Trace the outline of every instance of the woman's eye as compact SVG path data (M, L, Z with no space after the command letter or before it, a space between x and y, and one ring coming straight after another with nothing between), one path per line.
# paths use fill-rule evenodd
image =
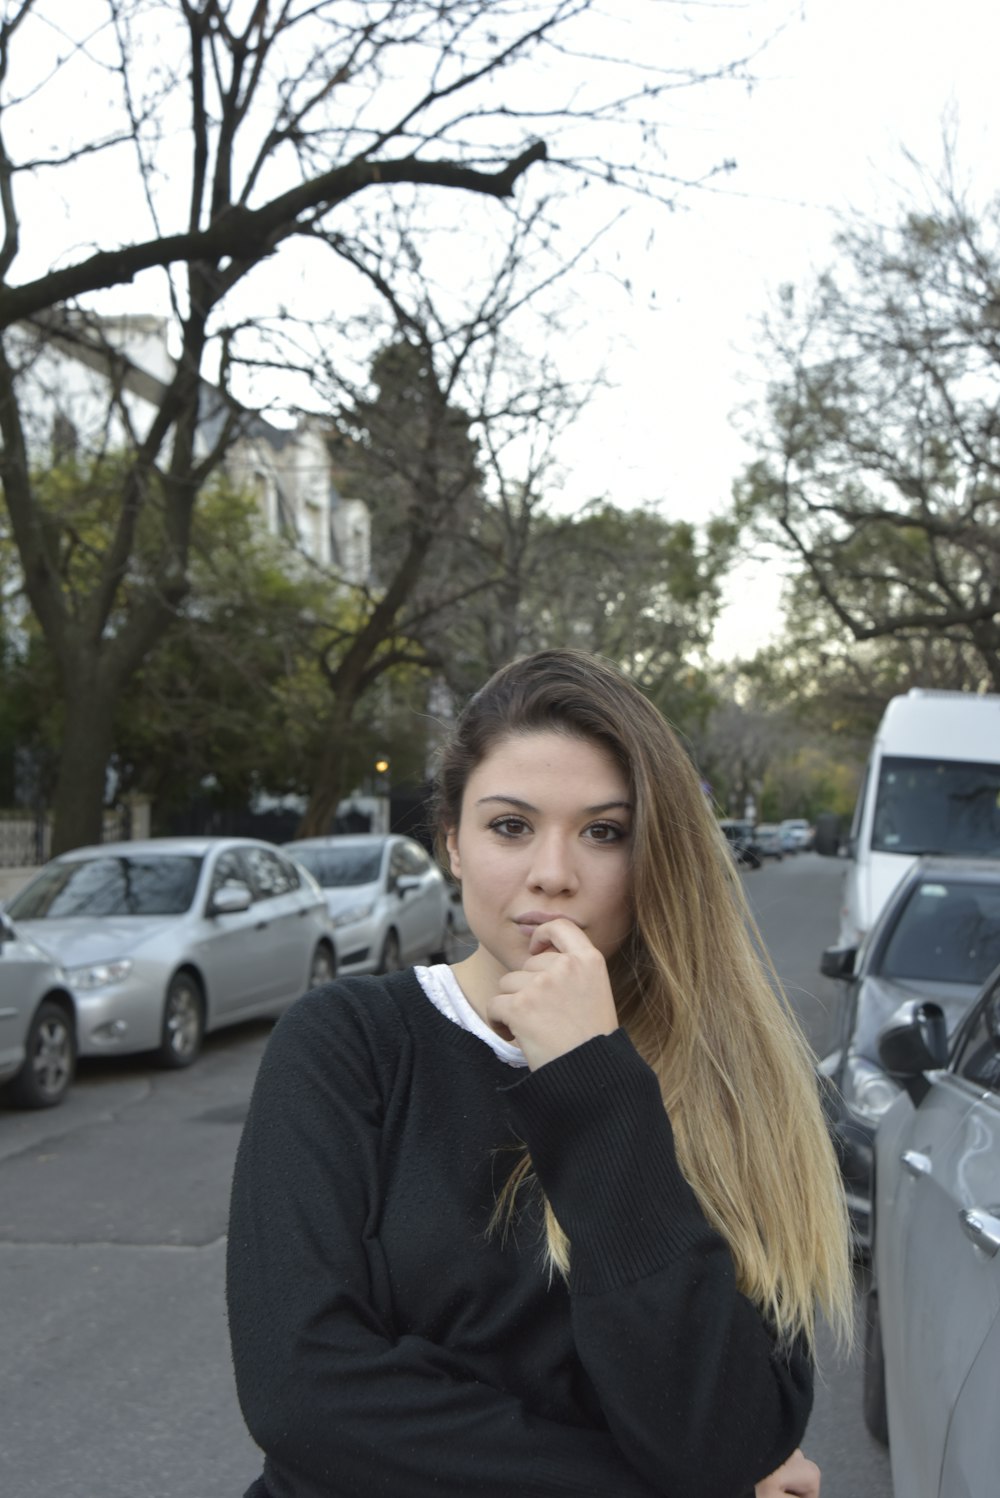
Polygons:
M527 829L527 825L521 818L513 816L506 816L493 820L488 827L502 836L510 838L517 837L524 833Z
M615 823L602 823L590 824L586 831L590 840L601 843L614 843L623 839L627 834L625 828Z

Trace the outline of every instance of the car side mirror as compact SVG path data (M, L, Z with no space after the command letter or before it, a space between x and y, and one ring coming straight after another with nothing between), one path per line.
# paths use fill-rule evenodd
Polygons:
M853 976L858 951L858 947L828 947L821 953L820 970L824 976L837 979L847 979Z
M11 941L16 939L16 935L12 926L8 918L0 910L0 948L6 941Z
M886 1072L904 1087L914 1104L919 1104L929 1089L925 1073L945 1067L947 1063L949 1047L946 1021L942 1007L934 1002L912 1000L902 1005L893 1016L889 1024L879 1032L877 1047L880 1061Z
M222 886L213 893L210 903L210 914L215 915L232 914L248 910L252 903L252 893L246 885L241 883L231 883Z
M402 898L411 891L415 890L420 887L421 882L420 877L412 876L401 876L396 879L395 886L396 891Z

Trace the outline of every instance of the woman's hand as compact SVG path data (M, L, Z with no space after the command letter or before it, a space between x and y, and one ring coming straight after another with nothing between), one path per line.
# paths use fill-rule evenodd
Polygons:
M797 1498L820 1498L820 1470L816 1464L804 1456L801 1450L797 1449L784 1464L755 1486L755 1498L780 1498L784 1495L793 1495Z
M509 971L499 979L499 992L487 1002L487 1019L509 1029L532 1071L599 1034L611 1034L619 1025L605 959L579 926L562 916L538 925L530 941L528 957L521 969Z

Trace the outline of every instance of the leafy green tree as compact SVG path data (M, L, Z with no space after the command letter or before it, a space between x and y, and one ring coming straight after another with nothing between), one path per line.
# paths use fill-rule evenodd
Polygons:
M683 725L704 715L710 701L705 676L706 652L721 602L720 584L732 560L733 527L725 522L710 522L702 535L690 523L669 521L653 507L624 510L603 499L571 516L556 516L537 509L519 536L517 549L497 550L518 564L503 577L501 591L520 650L573 645L616 661L676 724ZM494 636L496 609L494 595L486 594L481 606L469 613L487 656ZM505 517L494 513L494 526L502 529Z
M314 660L319 619L337 605L327 579L316 575L287 544L265 533L255 501L218 478L208 484L193 525L189 591L175 613L172 631L132 679L118 703L111 729L107 790L115 797L134 790L152 797L161 818L190 802L209 781L220 805L244 804L255 790L303 792L318 749L316 724L323 686ZM99 460L69 458L33 478L34 489L60 537L58 552L63 588L73 607L88 595L113 526L125 456L108 453ZM67 730L56 665L46 640L31 615L21 610L20 623L10 629L0 722L13 720L18 742L36 769L41 801L50 802L56 779L59 749ZM156 526L147 525L136 544L135 569L152 567L158 540ZM9 544L0 553L16 562ZM18 615L8 606L9 627Z

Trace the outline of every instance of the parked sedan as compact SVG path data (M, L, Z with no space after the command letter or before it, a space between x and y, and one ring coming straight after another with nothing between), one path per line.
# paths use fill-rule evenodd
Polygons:
M868 1246L873 1138L876 1126L900 1090L881 1064L877 1052L878 1033L904 1001L916 999L934 999L942 1008L950 1034L967 1012L988 972L1000 961L1000 862L925 858L917 863L897 888L860 951L853 948L827 948L820 967L825 975L847 980L838 1028L837 1048L820 1063L825 1108L840 1159L859 1248Z
M386 972L413 962L450 959L455 940L455 914L444 875L417 841L399 834L339 834L285 843L285 851L305 867L322 888L336 932L337 972L345 974Z
M755 842L753 825L748 821L733 819L722 819L718 824L729 846L731 852L738 865L758 870L762 865L762 855Z
M769 858L779 861L783 860L785 850L781 830L777 824L759 823L755 828L753 834L753 840L762 858Z
M305 990L333 975L334 938L324 898L312 878L272 845L247 839L163 838L77 849L50 862L6 906L22 931L52 953L63 966L74 1003L79 1053L84 1056L153 1051L165 1066L184 1067L195 1061L205 1032L254 1017L275 1015Z
M785 819L780 824L780 831L783 847L786 852L794 853L811 849L812 845L812 829L809 823L803 819Z
M1000 1372L1000 969L995 970L957 1033L949 1055L944 1012L932 1003L912 1003L884 1033L879 1046L882 1064L906 1090L885 1116L877 1132L873 1272L866 1317L864 1411L869 1430L889 1445L894 1491L902 1498L984 1498L997 1492L1000 1469L1000 1423L996 1420Z
M61 968L32 941L16 929L5 914L0 914L0 1097L16 1107L45 1108L62 1102L74 1078L76 1054L74 1005Z

